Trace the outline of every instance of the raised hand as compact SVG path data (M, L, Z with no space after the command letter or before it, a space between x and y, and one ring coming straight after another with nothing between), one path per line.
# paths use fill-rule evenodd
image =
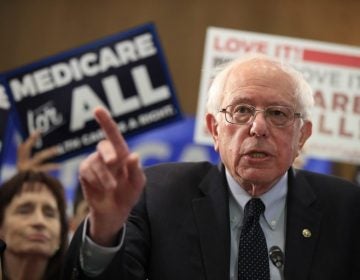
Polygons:
M40 132L34 132L22 143L18 146L17 151L17 169L20 171L25 171L30 170L47 172L59 169L60 165L58 163L50 162L46 162L50 159L58 154L58 150L56 147L52 147L44 149L32 155L31 152L36 142L40 137Z
M131 210L139 198L141 194L146 181L144 173L141 167L138 155L130 152L127 145L116 124L105 109L99 107L94 110L95 117L105 135L105 139L98 143L96 151L88 156L80 165L79 178L83 188L84 196L89 205L90 213L90 237L97 243L104 246L111 246L115 241L116 236L128 217Z

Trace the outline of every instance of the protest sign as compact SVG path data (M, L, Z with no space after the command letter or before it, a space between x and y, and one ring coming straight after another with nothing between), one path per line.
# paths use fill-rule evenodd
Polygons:
M314 90L315 106L312 112L313 128L313 134L306 146L304 152L309 156L336 161L360 164L360 48L343 45L271 35L220 28L210 27L207 31L198 104L195 134L195 141L204 144L211 144L212 140L205 127L204 120L207 91L212 79L212 73L216 66L224 62L230 61L248 52L257 52L276 57L285 62L289 63L302 73Z
M10 102L5 92L5 88L0 84L0 167L2 162L3 156L3 152L6 141L7 130L8 126L8 120L10 112Z
M26 137L35 130L42 131L42 139L37 143L35 151L52 146L58 146L60 153L59 160L76 155L83 151L93 147L99 140L103 138L103 134L94 120L93 109L97 106L106 107L117 123L120 131L127 137L181 118L180 110L160 42L153 24L146 24L103 39L15 70L4 74L5 85L15 110L21 132Z

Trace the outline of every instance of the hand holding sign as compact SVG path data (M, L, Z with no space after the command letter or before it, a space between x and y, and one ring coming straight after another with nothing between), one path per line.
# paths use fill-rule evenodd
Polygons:
M20 171L25 171L30 170L47 172L59 169L60 167L58 163L50 162L46 162L50 159L58 155L58 151L57 147L52 147L44 149L32 155L31 154L32 149L35 145L36 141L38 141L40 137L40 132L35 132L28 137L25 141L18 146L17 153L17 169Z
M130 152L126 143L119 131L117 125L105 109L99 107L94 110L95 118L105 134L106 139L98 143L97 150L86 158L80 166L80 181L82 185L85 198L89 204L90 212L90 235L93 240L100 245L107 246L112 244L127 218L133 206L134 206L141 194L146 180L144 173L139 163L139 156Z

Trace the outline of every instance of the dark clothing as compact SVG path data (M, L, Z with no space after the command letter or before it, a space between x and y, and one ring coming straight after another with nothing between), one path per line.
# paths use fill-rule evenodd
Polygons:
M228 192L224 169L204 162L202 163L187 163L165 164L146 169L147 183L144 193L128 220L124 246L117 254L106 270L98 279L129 279L186 280L224 280L229 279L230 243ZM350 182L330 176L290 169L288 179L287 210L286 214L285 279L296 280L319 280L360 279L360 189ZM81 244L82 226L74 237L69 250L64 279L71 279L71 274L79 279L85 279L79 266L79 248ZM304 234L305 229L311 236Z

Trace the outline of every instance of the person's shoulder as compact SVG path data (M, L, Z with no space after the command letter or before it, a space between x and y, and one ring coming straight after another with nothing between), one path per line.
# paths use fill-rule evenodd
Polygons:
M295 178L300 176L304 178L308 183L314 187L321 189L325 188L328 192L332 190L336 191L345 192L356 193L360 196L360 187L354 183L346 179L330 174L326 174L314 172L306 170L302 170L298 169L300 170L295 170Z
M351 219L347 219L346 222L350 224L350 221L358 221L360 218L360 187L354 183L340 177L328 174L322 174L309 171L297 171L294 177L298 177L297 184L298 188L306 188L310 187L311 191L307 190L306 195L313 193L316 199L314 201L315 205L323 213L331 216L331 219L341 218L340 224L344 222L344 217L352 217Z

